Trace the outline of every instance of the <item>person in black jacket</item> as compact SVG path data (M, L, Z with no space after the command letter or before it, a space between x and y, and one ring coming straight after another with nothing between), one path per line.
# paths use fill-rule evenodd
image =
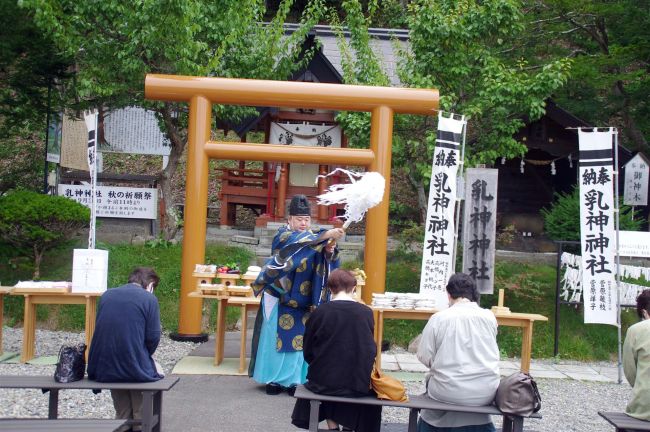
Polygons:
M101 297L96 322L96 326L88 357L88 378L100 382L148 382L160 380L163 376L152 357L159 343L161 335L160 317L158 301L153 292L160 279L152 268L136 268L129 277L128 284L107 290ZM142 392L126 390L111 390L117 419L141 419Z
M338 268L330 274L327 284L332 296L330 301L323 304L311 314L306 324L304 339L304 357L308 364L306 388L313 392L327 395L347 397L359 397L373 394L370 388L370 378L376 354L376 345L373 337L374 329L374 321L371 309L355 300L353 296L356 285L356 278L349 272ZM323 402L320 407L319 421L326 419L329 429L338 430L340 425L345 430L354 430L358 432L374 432L380 430L381 420L381 406L373 406L342 403ZM292 423L298 427L307 429L309 417L309 400L297 400L292 416Z

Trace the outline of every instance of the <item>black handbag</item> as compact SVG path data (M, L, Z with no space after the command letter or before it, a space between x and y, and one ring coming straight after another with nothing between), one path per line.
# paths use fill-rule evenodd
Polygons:
M495 398L495 404L503 413L526 417L541 410L541 396L538 390L536 383L529 373L517 372L501 379Z
M85 358L86 345L83 343L76 345L64 345L60 348L58 361L54 376L55 382L66 383L78 381L84 378L86 365Z

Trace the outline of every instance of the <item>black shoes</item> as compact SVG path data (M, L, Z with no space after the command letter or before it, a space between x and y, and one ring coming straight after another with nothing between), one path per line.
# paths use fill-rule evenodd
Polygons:
M266 394L269 395L276 395L281 393L283 389L283 388L280 384L274 383L270 383L266 384Z
M272 382L265 385L267 386L265 387L267 396L268 395L276 395L282 393L283 389L284 391L285 389L290 396L294 396L294 395L297 385L292 385L288 387L284 387L281 385L277 383Z

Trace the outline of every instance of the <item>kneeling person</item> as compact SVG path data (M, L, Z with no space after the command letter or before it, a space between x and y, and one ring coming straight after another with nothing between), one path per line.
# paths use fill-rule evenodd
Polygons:
M152 382L163 378L152 356L158 346L161 335L160 317L158 301L153 292L159 281L157 274L150 268L136 268L131 274L126 285L107 290L101 297L96 322L96 326L89 353L87 370L89 379L101 382ZM141 419L142 401L142 392L127 390L111 390L117 419ZM127 426L119 431L129 430Z

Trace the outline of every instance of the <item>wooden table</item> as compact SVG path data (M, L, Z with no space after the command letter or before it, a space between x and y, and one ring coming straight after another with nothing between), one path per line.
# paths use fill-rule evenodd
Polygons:
M86 354L88 353L94 332L95 327L97 298L103 293L57 293L45 292L41 293L35 292L21 292L15 287L11 293L11 295L24 295L24 316L23 341L20 362L26 362L34 357L36 317L36 306L39 304L78 304L85 305L85 341L87 348Z
M215 336L215 349L214 364L217 366L223 362L224 355L224 351L226 307L231 306L240 308L241 326L240 350L239 373L244 373L246 366L246 352L247 324L248 312L259 309L260 301L259 297L229 296L218 296L193 292L187 295L191 297L196 297L206 299L212 299L217 301L217 314Z
M533 328L534 321L548 321L547 317L538 314L517 313L495 314L498 324L503 326L522 327L521 371L528 372L530 368ZM439 310L435 309L424 310L404 309L388 309L371 307L375 320L375 340L377 348L376 365L381 368L381 347L383 336L384 319L426 320L427 320Z
M4 308L4 295L10 294L13 288L13 287L0 286L0 355L3 354L3 323L4 318L3 314Z

